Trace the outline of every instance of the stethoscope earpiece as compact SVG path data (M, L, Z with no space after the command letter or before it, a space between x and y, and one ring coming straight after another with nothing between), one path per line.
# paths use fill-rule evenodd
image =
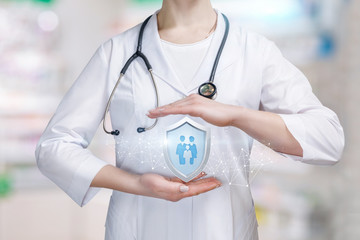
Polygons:
M117 136L121 133L120 132L119 130L113 130L115 131L111 131L111 135L113 135Z
M141 133L146 131L146 129L142 127L138 127L137 130L138 133Z

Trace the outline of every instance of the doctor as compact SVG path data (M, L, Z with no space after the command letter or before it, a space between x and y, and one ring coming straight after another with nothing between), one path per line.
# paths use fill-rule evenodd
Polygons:
M160 107L156 108L156 95L148 70L141 59L136 59L129 67L115 91L109 110L113 129L119 130L120 134L114 137L116 154L116 168L93 155L87 148L103 118L108 100L119 77L120 68L135 51L141 24L134 27L112 38L100 46L79 77L63 99L39 141L36 151L37 162L41 171L61 188L82 207L102 188L114 189L110 202L106 224L106 239L177 240L200 239L213 240L257 240L257 223L248 180L249 159L253 138L258 140L291 159L307 163L328 165L336 163L340 159L344 144L343 130L335 113L322 105L312 92L311 86L303 74L284 58L273 43L261 36L245 31L231 22L228 37L218 65L214 81L218 92L215 100L207 99L197 94L198 87L208 80L214 60L224 35L225 23L220 12L213 9L209 0L164 0L161 10L152 15L144 30L142 51L151 63L154 77L158 90ZM167 169L162 151L162 141L167 127L182 119L185 115L197 122L211 128L211 150L209 159L203 173L189 183L182 182ZM139 127L152 125L156 117L159 121L153 129L140 133L135 130Z

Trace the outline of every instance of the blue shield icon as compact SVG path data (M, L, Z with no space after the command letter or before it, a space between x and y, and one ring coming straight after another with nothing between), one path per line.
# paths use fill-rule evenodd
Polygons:
M204 168L208 160L210 148L210 129L203 126L187 117L168 127L165 136L164 153L167 165L174 175L186 182L188 182L195 178Z

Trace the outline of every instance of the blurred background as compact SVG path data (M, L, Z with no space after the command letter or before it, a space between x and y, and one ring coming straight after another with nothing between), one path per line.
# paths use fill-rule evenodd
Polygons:
M161 0L0 0L0 240L36 239L87 240L104 239L104 227L110 191L102 190L85 208L80 208L64 193L40 173L36 166L34 155L35 145L62 97L80 73L98 46L109 38L137 24L161 7ZM329 167L312 166L290 160L257 143L254 146L252 157L251 187L255 202L261 240L360 240L360 148L359 129L360 115L358 110L360 83L360 0L213 0L213 6L226 14L244 28L261 33L276 43L286 57L306 74L319 100L338 114L346 135L346 146L342 159L337 165ZM100 129L90 147L94 154L110 162L114 162L113 146L110 139Z

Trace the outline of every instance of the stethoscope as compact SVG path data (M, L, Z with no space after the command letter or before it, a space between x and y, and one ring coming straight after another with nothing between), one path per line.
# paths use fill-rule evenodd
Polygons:
M156 108L158 107L159 101L158 90L155 82L150 63L146 56L141 52L142 46L142 41L144 29L151 17L150 15L142 24L140 30L138 39L138 43L136 52L128 59L121 71L118 79L112 91L106 106L103 119L103 128L106 133L117 136L121 133L119 130L108 131L105 126L106 118L107 113L110 107L111 102L122 77L126 74L125 73L132 62L139 56L144 62L150 74L153 85L155 90L156 98ZM198 94L202 96L210 99L214 99L216 97L217 91L216 87L214 83L214 79L218 63L228 35L229 29L229 22L226 16L222 13L226 26L222 41L217 53L210 76L209 80L199 86L198 90ZM158 119L155 119L155 122L151 126L147 127L138 127L136 132L141 133L150 130L156 126Z

